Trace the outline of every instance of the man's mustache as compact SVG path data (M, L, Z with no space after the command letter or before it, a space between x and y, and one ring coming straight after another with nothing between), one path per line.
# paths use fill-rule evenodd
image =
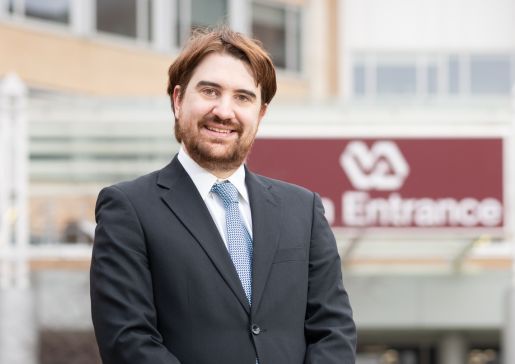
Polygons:
M200 120L199 124L202 125L209 123L215 123L224 126L228 126L233 130L238 131L236 132L241 132L242 130L241 124L233 121L230 119L222 119L215 115L207 115Z

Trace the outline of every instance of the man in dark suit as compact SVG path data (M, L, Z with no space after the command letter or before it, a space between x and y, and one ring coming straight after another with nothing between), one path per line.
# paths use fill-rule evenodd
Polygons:
M175 116L175 136L181 143L181 150L167 167L130 182L121 183L102 190L97 201L96 213L97 225L91 269L91 299L94 328L104 364L351 364L355 362L356 333L349 301L341 280L341 266L334 237L326 221L319 196L303 188L254 174L245 168L244 161L254 140L259 123L276 91L275 71L269 57L258 43L228 29L223 27L194 35L170 68L168 89Z

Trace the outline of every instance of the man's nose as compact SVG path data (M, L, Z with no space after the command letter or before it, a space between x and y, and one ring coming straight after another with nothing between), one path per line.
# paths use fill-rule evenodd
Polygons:
M229 97L222 97L217 100L217 101L212 111L214 115L219 116L217 117L223 120L235 118L234 108L233 100Z

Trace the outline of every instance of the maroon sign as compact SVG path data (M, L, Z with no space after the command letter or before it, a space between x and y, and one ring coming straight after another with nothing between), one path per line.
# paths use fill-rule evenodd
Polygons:
M501 138L443 139L279 139L257 139L248 162L250 168L257 173L298 184L317 192L322 196L328 220L335 227L385 227L389 228L412 227L437 228L498 228L503 226L503 142Z

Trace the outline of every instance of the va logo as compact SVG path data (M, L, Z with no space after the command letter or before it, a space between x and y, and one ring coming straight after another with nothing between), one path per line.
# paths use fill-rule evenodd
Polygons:
M361 141L352 141L348 145L340 157L340 164L348 177L354 188L361 190L395 190L401 187L409 173L409 166L395 143L390 141L379 141L374 143L369 150L365 143Z

